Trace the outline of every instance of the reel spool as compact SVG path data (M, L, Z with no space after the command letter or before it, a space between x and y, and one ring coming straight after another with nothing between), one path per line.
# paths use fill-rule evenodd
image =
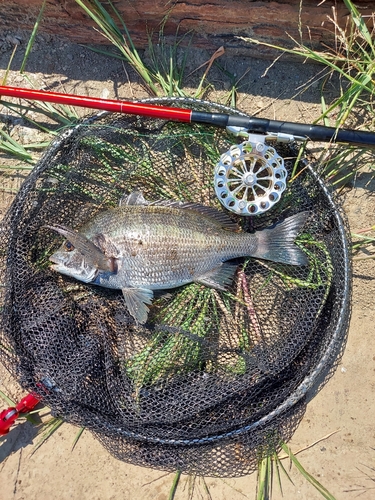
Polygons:
M286 186L287 171L284 165L284 159L278 154L274 148L265 144L265 136L254 136L249 135L249 139L238 145L234 145L225 153L221 157L215 168L214 180L215 192L222 205L227 209L239 215L246 216L261 214L269 210L274 204L278 202Z

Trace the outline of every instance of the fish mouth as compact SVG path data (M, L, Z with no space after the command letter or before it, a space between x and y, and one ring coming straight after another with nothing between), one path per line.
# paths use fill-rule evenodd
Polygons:
M94 268L90 269L87 269L81 265L77 267L74 262L70 262L69 259L65 259L61 256L55 255L55 254L49 257L49 261L53 263L49 267L52 271L75 278L85 283L89 283L94 282L100 271Z
M51 267L49 268L55 271L59 272L60 268L59 264L55 263L57 264L52 264L48 267Z
M62 267L60 266L67 267L68 267L66 259L65 259L60 256L54 254L49 257L49 261L54 264L49 265L51 269L58 270Z
M74 265L69 265L69 260L65 259L61 256L59 256L54 254L49 257L49 261L54 263L50 265L50 268L56 271L61 272L62 272L62 268L64 268L68 269L72 267L74 267Z
M49 259L52 263L56 264L60 264L61 263L61 259L58 258L52 255L52 256L49 257ZM57 266L50 266L53 268Z

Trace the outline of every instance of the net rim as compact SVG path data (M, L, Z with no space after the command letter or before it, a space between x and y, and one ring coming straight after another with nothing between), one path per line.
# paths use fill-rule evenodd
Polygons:
M190 439L164 439L121 429L114 425L112 430L123 437L137 441L174 446L190 446L214 443L240 436L265 425L289 410L304 398L313 388L320 376L327 368L327 362L331 359L335 349L344 339L350 314L351 286L351 263L349 246L345 230L345 223L331 193L311 164L307 164L306 168L319 185L332 209L337 223L344 254L343 258L345 279L343 288L340 295L340 313L328 346L323 355L313 370L297 387L286 400L266 415L255 422L240 427L240 428L212 435ZM208 106L216 110L235 115L248 116L247 114L224 105L204 100L199 100L192 98L168 97L143 99L137 102L150 103L174 103L190 105ZM78 129L111 113L104 111L92 115L73 127L67 130L51 143L48 155L59 149L62 142L72 135ZM17 195L18 203L27 195L29 183L33 181L40 174L37 166ZM109 431L111 426L109 421L106 425ZM40 165L44 165L41 160Z

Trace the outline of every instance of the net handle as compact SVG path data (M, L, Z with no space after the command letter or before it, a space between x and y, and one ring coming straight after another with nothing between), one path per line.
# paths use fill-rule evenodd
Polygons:
M0 86L0 100L4 96L62 104L121 113L132 114L188 123L203 123L225 128L230 126L245 128L248 132L265 134L269 133L284 134L301 137L314 141L342 143L371 147L375 147L375 133L367 131L334 128L320 125L306 124L273 120L263 118L197 111L190 109L127 101L106 99L77 95L7 86Z

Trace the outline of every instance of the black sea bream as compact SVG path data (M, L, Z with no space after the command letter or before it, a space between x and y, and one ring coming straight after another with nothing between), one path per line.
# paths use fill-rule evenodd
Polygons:
M77 231L61 225L46 226L65 236L67 240L50 258L54 270L82 281L104 287L122 290L129 311L138 323L146 323L148 312L147 304L151 304L154 290L169 289L193 282L220 289L231 283L237 266L229 261L235 258L246 256L300 266L307 265L306 255L295 245L294 241L309 214L303 212L288 218L275 226L251 234L244 232L223 212L197 204L179 202L149 203L138 197L143 201L124 205L101 212Z

